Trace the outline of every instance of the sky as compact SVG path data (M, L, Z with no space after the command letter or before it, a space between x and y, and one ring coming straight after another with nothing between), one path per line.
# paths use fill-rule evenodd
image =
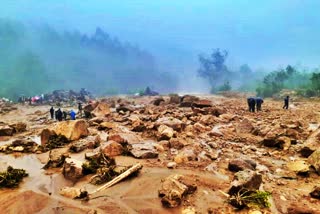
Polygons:
M128 41L152 53L155 57L160 67L169 71L195 72L198 66L197 56L201 53L207 53L216 48L229 50L229 57L227 63L232 67L236 67L242 64L248 64L253 68L275 69L288 64L298 64L310 67L316 67L320 65L319 59L320 51L320 0L181 0L42 0L1 0L0 18L9 18L33 24L49 24L60 30L68 30L73 29L90 34L99 26L110 34L117 37L122 41Z

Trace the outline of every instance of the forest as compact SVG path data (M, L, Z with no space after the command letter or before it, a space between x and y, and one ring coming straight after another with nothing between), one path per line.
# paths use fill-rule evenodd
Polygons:
M14 99L22 95L29 96L48 92L57 89L72 89L77 90L81 88L86 88L97 95L101 95L125 93L128 94L137 92L149 86L163 92L167 92L175 90L176 80L174 76L168 73L159 71L154 57L149 53L132 44L120 41L116 38L111 36L102 29L98 27L95 32L91 35L84 34L73 30L61 32L56 30L48 25L30 25L15 21L0 18L0 96L8 97Z

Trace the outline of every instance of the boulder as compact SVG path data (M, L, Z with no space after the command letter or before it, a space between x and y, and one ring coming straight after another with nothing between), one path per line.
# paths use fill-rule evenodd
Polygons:
M75 182L76 181L82 177L83 177L82 170L82 162L75 159L70 158L66 158L63 167L63 174L66 179L70 180Z
M124 149L122 145L121 144L111 140L112 141L109 141L105 144L101 146L101 152L110 157L121 155L124 151Z
M240 171L236 173L235 174L235 179L232 181L231 186L231 187L228 192L229 195L236 195L239 191L244 189L249 190L258 190L262 182L262 175L250 170L246 169L247 170Z
M177 175L171 175L164 179L162 182L161 188L158 190L158 194L161 199L162 205L165 207L171 208L179 206L182 202L184 198L187 194L191 194L196 191L197 187L195 185L183 183L183 176L181 175L175 174Z
M314 187L314 188L312 192L310 192L310 196L313 198L320 199L320 187L318 186Z
M192 105L192 106L198 108L212 107L212 102L210 100L200 99L202 100L194 101Z
M197 156L193 150L189 149L186 149L177 154L174 158L174 162L178 163L176 164L187 163L185 162L196 160Z
M291 139L285 136L280 136L282 137L274 138L265 138L262 142L263 145L269 147L275 147L280 148L284 150L288 150L291 145Z
M296 161L290 162L287 164L287 168L291 171L298 173L296 174L301 174L303 175L308 173L310 169L310 165L304 161L303 160L300 160Z
M12 136L14 132L14 128L11 127L7 125L1 125L0 128L0 136Z
M236 172L241 171L246 169L251 170L255 170L256 166L256 163L251 160L235 159L233 160L231 160L228 165L228 169L231 171Z
M308 157L308 163L314 167L318 174L320 174L320 151L319 149L315 151Z
M112 129L116 127L116 124L115 124L111 122L103 122L99 124L98 129L99 130L108 130Z
M68 198L75 199L75 198L80 196L81 194L81 190L79 188L73 187L65 187L61 189L60 188L59 194L63 196Z
M161 125L158 127L158 131L159 139L162 140L168 140L172 138L174 134L174 130L172 128L165 125Z
M180 107L191 107L193 103L200 100L198 97L190 95L186 95L181 98Z
M99 104L99 102L94 102L89 104L85 106L84 106L83 110L86 112L87 112L91 113Z
M68 148L64 148L62 149L54 149L49 152L49 158L47 162L43 168L45 169L50 168L55 168L63 166L65 159L69 157Z
M76 153L80 152L86 149L93 149L98 147L99 145L100 147L101 139L99 135L97 136L89 136L86 138L74 143L70 146L69 150Z
M180 100L181 100L180 96L177 94L170 94L169 97L170 97L169 102L169 104L180 104Z
M251 121L246 118L242 120L236 127L236 131L238 134L245 133L251 133L254 129L253 125L252 125Z
M154 146L156 143L152 141L145 141L137 144L133 144L131 145L132 147L130 151L131 154L136 158L142 159L153 158L157 158L158 156L158 152L155 148Z
M306 147L301 148L300 153L302 157L307 158L315 151L314 149L307 147L309 146L304 146Z
M108 104L107 103L103 103L101 101L91 113L94 117L104 117L109 114L111 113L109 112L111 112Z
M57 123L56 126L54 126L52 130L58 135L62 135L66 137L67 139L71 141L80 139L81 137L85 137L89 135L88 126L87 122L84 120L72 120L68 121L65 121Z
M43 129L40 135L41 141L41 145L44 146L49 142L49 138L54 135L56 135L54 131L49 129Z
M26 131L27 125L27 124L22 122L18 122L18 123L10 125L10 127L11 127L13 128L15 133L20 133Z
M126 139L125 139L118 134L113 134L108 137L108 141L114 141L120 144L126 143L127 142Z
M170 148L181 149L185 146L189 144L188 143L187 140L186 140L182 138L171 138L169 141L169 146Z
M155 124L157 127L161 125L165 125L172 128L172 129L176 131L180 131L183 127L183 122L181 120L171 117L161 117L163 118L159 118L155 123Z
M200 123L195 123L193 126L195 130L202 133L203 132L209 131L212 129L209 127L207 127L203 125Z
M159 97L155 98L152 102L153 105L157 106L162 105L160 104L165 102L165 101L163 97Z
M169 162L167 165L167 168L171 169L176 168L177 164L178 163L173 162Z

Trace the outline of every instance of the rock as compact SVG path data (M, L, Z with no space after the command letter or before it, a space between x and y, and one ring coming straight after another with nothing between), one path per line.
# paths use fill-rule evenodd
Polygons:
M256 166L256 163L252 162L254 161L248 160L238 159L234 159L229 162L228 169L231 171L236 172L241 171L247 169L251 170L255 170Z
M18 122L18 123L10 125L11 128L13 128L15 133L20 133L26 131L27 125L27 124L22 122Z
M174 130L172 128L165 125L160 125L158 128L159 141L160 140L168 140L172 138L174 134Z
M181 98L180 107L191 107L194 102L199 101L199 98L195 96L190 95L186 95Z
M159 118L155 123L155 124L157 127L161 125L165 125L169 127L170 127L176 131L180 131L181 130L183 126L183 122L181 120L171 117L161 117L163 118Z
M111 113L109 112L111 112L108 104L106 103L100 102L94 109L91 113L94 117L104 117L109 114Z
M312 192L310 192L310 196L313 198L320 199L320 187L318 186L314 187L314 188Z
M45 169L50 168L55 168L60 167L64 164L65 160L65 159L69 157L68 148L64 148L62 149L54 149L49 152L49 158L46 164L43 168Z
M194 207L189 207L184 209L183 209L181 213L182 214L196 214L196 211Z
M184 176L180 175L175 174L177 175L171 175L164 179L162 182L161 188L159 189L158 193L161 198L162 205L165 207L173 208L178 206L182 203L183 199L187 194L191 194L195 191L196 191L197 187L193 185L184 184L182 180Z
M99 130L107 130L114 129L116 126L117 125L111 122L103 122L99 124L98 129Z
M122 145L116 142L111 140L112 141L109 141L105 144L101 146L101 151L106 155L110 157L117 156L121 155L124 151L124 149Z
M297 160L299 161L289 162L287 165L287 166L289 170L298 173L296 174L300 174L304 175L308 173L310 169L309 170L310 166L310 165L304 161L302 160Z
M77 153L82 151L88 148L88 149L92 149L96 148L100 146L101 140L100 136L99 135L97 136L88 136L88 137L77 142L72 144L69 149L71 151Z
M300 150L300 152L301 156L305 158L308 158L315 150L310 148L306 146L304 147Z
M104 118L102 117L95 117L89 120L89 122L90 126L92 124L102 124L100 123L104 122Z
M306 207L306 205L297 203L293 203L295 204L291 204L290 208L289 206L286 213L289 214L319 214L319 213L318 209Z
M226 113L219 115L219 119L220 118L225 121L228 122L232 121L235 117L235 115L227 113Z
M54 126L52 130L58 135L62 135L66 137L68 140L72 140L71 141L80 139L81 137L85 137L89 135L88 126L87 122L84 120L71 120L69 121L63 121L56 124L56 126Z
M152 158L156 158L158 157L158 153L156 149L154 147L155 143L152 141L146 141L136 144L132 144L132 148L130 151L130 152L135 158L144 159Z
M209 127L207 127L199 123L195 123L193 126L195 130L199 132L204 132L209 131L212 129Z
M174 162L176 162L178 164L184 163L189 161L196 160L197 157L193 150L189 149L186 149L176 155L174 158Z
M198 108L212 107L212 102L210 100L200 99L202 100L194 101L192 105L192 106Z
M173 162L169 162L167 165L167 168L171 169L176 168L177 164L178 163Z
M251 133L254 129L254 128L251 122L246 118L242 120L236 127L236 131L238 134L245 133Z
M11 127L7 125L0 125L0 136L12 136L14 132L14 129Z
M291 145L291 139L287 137L283 136L276 138L265 138L262 142L263 145L269 147L275 147L280 148L284 150L288 150Z
M85 106L84 106L83 110L90 113L99 105L99 102L94 102L89 104Z
M66 187L62 188L59 192L59 194L65 197L73 199L79 196L80 196L81 192L82 191L78 188L72 187Z
M15 152L23 152L24 151L24 147L20 146L16 146L18 147L14 147L12 150Z
M163 97L158 97L152 101L153 105L158 106L162 103L166 102L165 101Z
M120 144L123 144L127 142L126 139L125 139L118 134L112 134L114 135L110 135L108 138L108 141L114 141Z
M41 145L44 146L48 143L50 137L56 134L55 133L55 132L49 129L43 129L40 135L41 139Z
M63 174L65 178L75 182L76 181L82 177L83 177L82 170L82 162L75 159L70 158L66 158L65 161L63 168Z
M169 141L169 146L170 148L181 149L187 145L188 145L188 143L185 139L181 138L171 138Z
M308 163L314 167L318 174L320 174L320 150L317 150L313 152L308 158Z
M240 190L244 189L249 190L258 190L262 182L262 175L250 170L246 170L248 169L235 173L235 180L231 182L231 187L228 192L229 195L233 195L237 194Z
M177 94L170 94L169 97L170 97L169 102L169 104L180 104L180 100L181 100L180 96Z

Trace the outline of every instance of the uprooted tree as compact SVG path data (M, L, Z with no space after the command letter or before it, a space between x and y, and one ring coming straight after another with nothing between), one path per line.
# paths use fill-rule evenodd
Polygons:
M200 55L199 56L200 67L198 70L198 74L209 81L211 88L211 92L215 92L216 91L218 86L227 82L228 80L225 78L227 77L229 72L227 67L225 64L225 62L228 56L228 52L226 50L222 50L222 51L218 48L219 49L214 49L210 56Z

